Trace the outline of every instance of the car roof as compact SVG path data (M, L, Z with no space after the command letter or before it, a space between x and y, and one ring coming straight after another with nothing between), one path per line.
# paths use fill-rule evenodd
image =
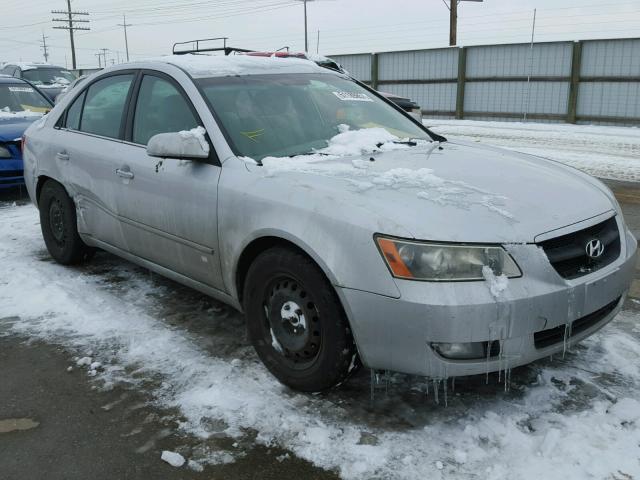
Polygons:
M19 78L8 76L0 76L0 84L11 84L22 83L27 84L29 83Z
M160 63L173 65L182 69L195 78L201 78L248 75L283 73L291 74L296 73L327 73L327 70L306 59L269 57L242 55L231 55L227 56L217 55L187 54L171 55L150 59L146 61L134 62L126 64L120 64L119 67L138 68L144 68L152 64Z

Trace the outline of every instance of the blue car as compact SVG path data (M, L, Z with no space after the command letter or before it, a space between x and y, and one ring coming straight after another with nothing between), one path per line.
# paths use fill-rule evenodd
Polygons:
M26 81L12 77L0 76L0 189L4 189L24 185L22 156L20 146L21 138L25 130L34 122L53 108L52 102L34 86Z

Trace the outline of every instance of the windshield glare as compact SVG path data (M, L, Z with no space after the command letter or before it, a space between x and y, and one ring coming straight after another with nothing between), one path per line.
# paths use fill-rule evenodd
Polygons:
M52 108L45 98L32 87L27 84L22 83L20 84L6 84L0 85L0 110L15 112L19 112L28 110L34 112L46 113Z
M23 71L23 78L37 85L51 85L56 84L63 85L67 85L76 79L73 73L67 70L54 68L40 68Z
M197 81L217 118L224 128L238 155L260 160L268 156L281 157L305 154L326 147L330 139L343 131L346 125L352 130L380 128L401 139L418 139L431 140L429 134L391 106L351 80L332 74L275 74L201 79Z

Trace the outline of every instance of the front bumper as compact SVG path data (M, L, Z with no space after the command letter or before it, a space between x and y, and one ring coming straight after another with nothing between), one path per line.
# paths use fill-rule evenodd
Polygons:
M618 217L621 236L621 255L615 262L597 271L573 280L565 280L552 267L543 251L534 244L505 246L524 272L523 277L511 279L502 297L495 299L491 296L486 282L468 282L442 283L395 280L402 295L397 299L352 289L340 288L339 293L349 317L362 361L367 367L439 378L478 374L520 366L561 351L565 348L564 335L554 336L549 333L562 331L565 325L580 325L568 341L572 344L589 336L614 318L620 309L634 275L637 241ZM467 342L500 342L499 355L469 360L452 360L442 357L433 350L432 343L462 343ZM541 335L546 338L547 342L540 342Z
M22 160L18 159L0 159L0 189L24 185L23 166Z

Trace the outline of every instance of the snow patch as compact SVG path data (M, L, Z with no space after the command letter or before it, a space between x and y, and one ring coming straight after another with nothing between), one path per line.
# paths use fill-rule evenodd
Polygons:
M509 281L507 277L503 274L496 276L491 268L485 265L484 265L482 269L482 273L491 294L496 300L500 299L503 295L504 291L507 289Z
M359 157L368 154L428 146L429 142L422 140L417 140L418 147L412 147L402 143L409 139L401 139L380 128L352 130L346 125L340 125L339 129L340 133L330 139L327 147L317 150L315 154L293 157L267 157L262 160L262 164L265 169L265 176L270 177L287 172L311 174L343 179L359 193L372 189L415 189L417 198L443 205L455 205L465 209L474 204L483 207L512 221L514 216L503 207L507 197L494 194L461 181L444 179L436 175L431 168L396 168L381 170L375 168L375 162L366 161ZM351 156L358 156L348 163L346 159Z
M186 460L181 454L175 452L164 450L161 455L161 459L169 464L174 467L180 467L185 464Z
M194 138L199 142L204 152L208 154L209 152L209 145L205 137L206 133L205 127L199 126L190 130L184 130L179 132L180 136L184 139Z
M584 342L578 354L571 354L560 363L539 362L521 370L517 395L487 388L457 393L447 409L436 406L418 390L422 404L409 400L415 392L407 388L408 380L418 389L425 387L417 377L397 376L398 384L390 383L382 408L367 408L368 387L354 378L348 389L316 396L296 393L277 383L246 345L229 353L228 347L213 342L218 332L211 325L223 326L234 336L243 336L244 321L237 313L206 313L207 330L198 330L191 322L181 325L164 317L169 287L158 284L127 262L97 255L93 265L70 269L41 259L46 256L35 207L27 205L1 211L0 231L12 233L0 236L0 323L3 335L14 333L63 345L109 362L103 377L108 386L118 381L131 382L162 379L162 383L149 389L158 405L179 411L183 433L200 436L225 435L242 442L284 448L322 468L333 470L346 480L369 478L413 479L446 477L453 479L481 478L525 480L591 478L640 477L638 460L640 377L640 336L637 313L625 310L610 324ZM127 279L119 287L110 283L109 275L97 272L106 265ZM376 445L359 444L363 430L376 436ZM561 431L561 438L553 444L554 429ZM243 358L242 365L230 365L233 358ZM442 462L443 471L438 473L435 463ZM453 449L466 453L465 459Z
M11 111L8 106L4 106L6 107L0 108L0 119L23 118L37 117L41 117L45 114L38 112L34 112L30 110L15 111Z
M640 128L585 125L485 121L426 119L422 122L436 132L452 140L458 139L506 148L515 151L544 157L574 167L596 177L618 180L640 181Z

